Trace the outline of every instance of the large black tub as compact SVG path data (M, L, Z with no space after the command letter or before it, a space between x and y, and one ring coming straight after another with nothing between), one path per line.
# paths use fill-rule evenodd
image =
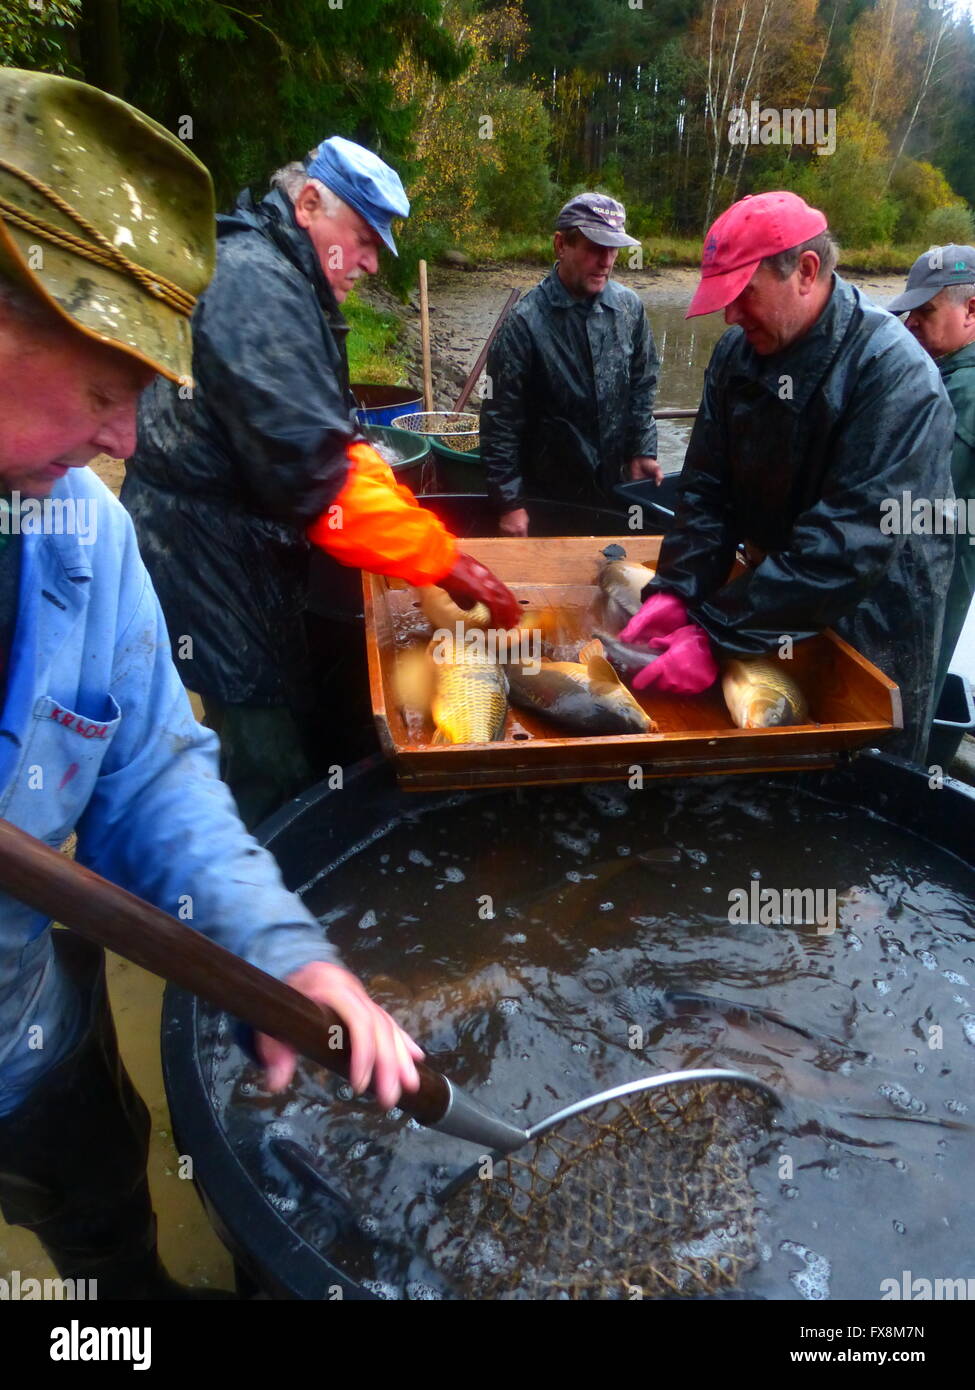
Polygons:
M761 1258L737 1291L744 1298L880 1299L887 1277L975 1278L975 1205L970 1201L972 1081L975 1077L975 795L957 782L940 785L900 760L871 751L826 774L656 783L631 791L619 784L421 796L398 792L388 767L375 758L348 769L343 789L316 788L263 826L262 839L357 972L466 1091L524 1124L602 1086L678 1066L738 1065L774 1084L786 1101L773 1144L751 1176L762 1215ZM189 1153L211 1218L243 1271L274 1299L452 1296L415 1277L400 1285L367 1254L348 1260L333 1242L335 1210L351 1211L380 1250L379 1188L392 1186L386 1213L409 1201L413 1182L452 1175L473 1158L468 1149L352 1099L320 1071L307 1067L285 1097L264 1097L257 1072L238 1051L231 1021L170 987L163 1017L164 1072L179 1152ZM800 922L735 915L728 903L761 887L822 891L822 913ZM480 921L473 904L492 894L492 920Z

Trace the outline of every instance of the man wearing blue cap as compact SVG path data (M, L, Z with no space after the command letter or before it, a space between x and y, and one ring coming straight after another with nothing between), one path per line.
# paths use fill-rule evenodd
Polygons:
M327 139L305 162L278 171L271 192L257 205L245 192L231 215L217 218L217 271L194 313L193 387L160 381L145 393L140 408L138 442L122 493L167 619L174 658L184 684L202 696L208 723L221 735L222 770L249 828L338 763L367 750L361 740L370 737L362 630L358 622L321 621L307 612L309 557L316 546L340 563L422 584L439 583L464 606L479 598L489 604L496 627L510 627L520 612L511 594L489 571L464 554L434 515L422 509L357 430L344 342L348 327L338 308L359 276L376 273L381 246L396 254L390 223L410 210L399 176L372 152L343 138ZM337 566L331 574L337 596L343 577Z
M594 504L614 504L614 484L648 477L659 483L656 426L652 413L658 362L643 306L638 296L611 279L618 249L640 245L626 233L624 205L601 193L586 193L570 200L558 215L554 241L557 263L545 280L524 296L507 319L488 356L486 368L491 389L481 412L481 447L489 493L497 508L503 535L527 536L531 524L527 500L533 496Z

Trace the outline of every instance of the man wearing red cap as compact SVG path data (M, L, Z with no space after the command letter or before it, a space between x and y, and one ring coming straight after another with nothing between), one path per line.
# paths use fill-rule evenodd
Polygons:
M717 678L719 659L782 650L782 639L803 640L831 626L900 686L905 728L888 746L905 757L922 758L933 709L933 682L954 543L949 535L886 535L883 503L908 491L916 497L951 498L952 410L931 359L895 319L834 273L837 252L824 215L788 191L743 198L716 220L705 239L701 281L686 316L724 311L729 328L716 345L706 373L703 397L685 459L674 526L663 542L656 578L645 592L646 602L622 634L627 641L651 641L664 654L635 679L636 688L692 694L704 690ZM727 581L736 549L743 542L751 564L746 572Z

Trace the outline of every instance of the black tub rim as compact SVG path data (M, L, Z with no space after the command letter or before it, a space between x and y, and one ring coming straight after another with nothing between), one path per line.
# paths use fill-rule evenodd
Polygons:
M264 1289L277 1298L304 1301L343 1299L384 1301L349 1277L295 1232L268 1202L226 1138L211 1106L195 1044L200 999L169 984L164 993L161 1028L163 1074L177 1151L194 1157L194 1180L215 1229L237 1263ZM832 799L828 792L838 792L845 804L868 810L975 867L975 841L958 809L962 805L975 814L975 788L947 776L941 779L940 794L935 799L935 831L944 836L941 840L921 828L920 806L930 813L931 801L910 795L904 777L930 784L928 769L872 748L836 768L817 773L773 775L773 782L791 781L806 792ZM320 783L282 807L255 831L257 840L274 852L276 842L307 813L317 812L351 780L374 778L380 804L393 794L420 805L429 798L423 794L398 792L391 764L379 754L346 768L340 790ZM197 1171L199 1157L212 1154L218 1145L221 1163L218 1182ZM882 805L899 783L903 819L884 814ZM281 866L286 884L296 886ZM439 799L457 793L430 793Z

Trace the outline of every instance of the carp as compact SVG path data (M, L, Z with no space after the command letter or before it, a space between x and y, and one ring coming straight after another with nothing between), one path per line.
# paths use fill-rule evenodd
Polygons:
M809 723L808 701L795 680L785 672L783 663L775 658L756 657L731 660L724 664L721 683L723 694L733 722L741 729L776 727Z
M604 655L601 642L589 642L580 650L578 662L541 661L533 667L510 661L505 666L512 703L543 716L572 732L597 735L652 733L657 727L629 690L624 686Z

